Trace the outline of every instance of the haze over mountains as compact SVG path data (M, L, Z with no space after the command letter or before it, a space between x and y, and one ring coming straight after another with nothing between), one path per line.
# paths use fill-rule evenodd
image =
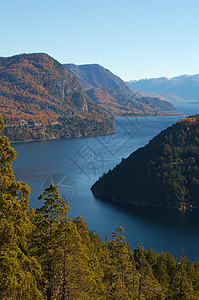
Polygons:
M77 66L73 64L66 65L66 67L48 55L43 53L34 53L30 54L23 54L5 58L0 58L0 112L5 121L5 126L4 133L13 141L19 141L43 139L52 139L106 134L115 132L113 125L114 116L141 116L146 115L150 116L170 114L168 112L177 109L170 103L159 99L155 97L140 97L134 89L130 89L126 83L108 70L96 64L90 65Z
M121 79L108 70L101 66L97 64L78 65L72 64L64 64L79 80L82 86L87 92L90 97L104 108L115 116L125 116L129 115L133 116L138 115L148 115L161 114L162 111L169 111L177 109L167 101L163 101L155 97L140 97L136 90L130 89L128 85Z
M106 69L98 64L77 65L73 64L65 64L65 65L79 80L82 86L85 90L89 90L93 88L107 89L116 90L124 93L125 96L129 97L136 96L136 94L131 91L124 81L117 76L115 75L107 69Z
M132 89L137 89L144 92L149 92L154 94L158 94L164 97L173 102L192 101L199 101L199 74L195 74L197 75L184 75L176 77L170 78L165 77L157 78L144 79L131 81L128 83L134 88Z

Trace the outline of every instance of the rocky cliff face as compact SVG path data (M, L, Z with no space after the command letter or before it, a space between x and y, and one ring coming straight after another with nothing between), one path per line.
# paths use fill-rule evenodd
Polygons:
M124 116L147 115L152 115L159 114L164 111L173 111L177 109L173 105L166 101L162 101L156 97L141 97L137 90L130 89L128 85L121 79L103 67L97 64L83 65L65 64L66 67L77 76L82 86L86 91L89 96L97 103L102 107L115 116Z
M114 90L122 92L126 97L131 97L135 96L135 93L133 93L122 79L115 75L107 69L97 64L80 65L70 64L65 64L66 67L79 79L82 86L86 91L93 88L98 88L104 90Z
M42 129L33 130L29 125L26 131L26 140L28 131L32 137L35 130L35 139L40 138L45 136L46 128L49 124L65 124L67 119L71 121L71 126L76 123L77 131L87 135L85 123L83 131L80 127L81 119L84 124L88 119L94 128L90 128L90 133L95 134L110 132L114 132L112 125L112 118L108 113L103 111L87 94L82 88L77 78L70 71L57 61L46 54L37 53L35 54L24 54L6 58L0 58L0 114L4 117L5 123L5 128L11 126L16 128L9 129L10 132L14 130L20 140L19 134L16 133L22 119L26 124L30 124L27 122L33 122L41 125ZM46 135L51 138L54 136L59 138L58 131L53 135ZM71 130L70 124L66 124L69 135ZM77 121L75 120L79 120L79 126ZM64 133L67 137L67 132Z

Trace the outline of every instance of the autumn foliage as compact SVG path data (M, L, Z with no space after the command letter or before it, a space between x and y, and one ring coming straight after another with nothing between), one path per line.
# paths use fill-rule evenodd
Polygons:
M81 119L95 120L95 122L110 122L109 126L113 131L111 117L107 112L103 112L89 97L82 89L77 78L65 67L55 60L46 54L36 53L38 54L24 54L6 58L0 58L0 113L4 118L5 124L5 128L12 125L16 126L21 125L20 121L31 122L35 122L44 125L51 124L60 118L70 119L74 117ZM42 129L37 135L39 139L42 134ZM93 132L97 133L97 128L93 128ZM33 134L31 129L28 130ZM10 133L6 132L9 137Z

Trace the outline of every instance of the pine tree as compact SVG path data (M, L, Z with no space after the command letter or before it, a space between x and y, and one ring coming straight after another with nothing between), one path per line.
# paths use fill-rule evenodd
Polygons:
M197 299L195 296L192 283L186 271L187 263L188 262L186 256L184 255L183 257L179 257L176 262L176 270L171 287L171 293L170 295L171 299Z
M166 256L162 250L161 254L159 254L156 260L156 262L154 266L153 267L153 271L154 275L158 281L161 285L165 294L166 295L169 288L169 277L167 271L167 265Z
M60 263L60 253L63 249L59 243L61 241L61 237L63 237L63 225L68 229L69 223L67 218L68 212L69 207L65 203L63 199L59 195L58 186L51 185L50 187L45 189L44 193L38 198L44 202L44 204L41 208L37 209L35 215L32 216L32 220L34 225L34 229L32 237L32 252L41 264L42 265L43 275L40 284L41 289L47 300L54 299L58 295L61 288L62 279L60 279L62 275L59 271Z
M107 249L105 243L99 238L100 237L87 229L87 224L83 218L79 216L80 217L74 218L73 223L76 227L81 239L81 246L80 251L83 253L81 254L82 260L81 267L82 267L81 271L82 275L87 273L88 278L87 279L87 284L84 283L83 276L79 277L79 288L82 290L86 290L89 297L94 299L96 298L103 299L106 289L105 284L103 281L104 276L104 272L103 268L107 257Z
M157 258L157 252L156 254L154 250L152 250L151 245L148 250L149 251L145 250L144 253L146 258L152 268L153 268L156 262Z
M51 185L49 188L45 189L43 195L38 198L45 203L41 208L37 209L35 215L32 216L33 222L35 226L32 238L32 254L38 259L42 266L43 274L40 284L44 297L48 300L55 299L59 300L85 299L92 298L92 296L97 294L97 288L100 284L96 284L95 276L95 272L92 268L92 264L96 259L93 254L88 249L92 247L92 245L89 240L89 232L85 225L85 221L79 217L73 223L68 217L68 207L63 199L59 195L58 186Z
M148 262L145 256L145 252L142 248L142 247L139 241L137 247L134 251L134 258L139 277L139 282L138 286L137 299L164 299L164 294L161 286L158 282L154 276L152 268Z
M137 290L138 284L138 278L136 270L132 251L128 244L125 241L125 237L121 234L125 231L123 227L118 227L115 232L110 235L110 239L111 240L107 239L107 245L110 252L110 262L109 260L110 267L109 272L110 291L110 295L115 299L132 299L135 295Z
M30 188L25 183L16 181L11 166L16 157L16 153L13 148L10 147L7 137L1 135L0 140L0 298L19 299L43 299L37 287L37 280L41 274L41 270L40 266L35 259L30 256L28 252L28 239L32 229L32 225L29 218L28 207ZM3 120L0 116L0 130L3 130Z
M176 262L173 255L169 252L167 252L166 255L166 263L167 271L169 278L169 285L171 286L174 279L174 278L176 271Z
M193 263L192 261L191 265L190 263L189 278L191 279L193 287L195 292L199 299L199 264L196 258Z

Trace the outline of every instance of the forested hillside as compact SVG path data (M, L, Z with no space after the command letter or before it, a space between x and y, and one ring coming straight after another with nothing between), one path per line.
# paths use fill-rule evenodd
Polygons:
M114 201L139 206L145 206L169 208L176 208L182 210L199 208L199 114L191 117L182 119L172 126L163 131L149 142L149 144L133 153L126 159L125 159L111 171L104 175L91 188L95 196L99 198L105 198L110 201Z
M132 88L130 89L128 85L120 78L107 69L97 64L78 65L72 64L65 64L66 67L79 79L80 83L90 97L97 103L102 107L115 116L128 116L159 115L166 114L166 111L173 111L177 108L168 102L160 100L158 97L141 97L137 91Z
M25 140L62 138L112 133L114 130L112 125L113 119L109 114L101 109L85 92L82 88L78 80L70 71L57 61L46 54L40 53L34 53L32 54L23 54L5 58L0 57L0 114L4 117L5 125L4 131L10 140L21 141Z
M123 236L124 229L118 226L105 242L95 233L89 230L86 223L81 216L71 220L68 216L68 207L64 201L59 195L58 187L53 185L46 189L39 199L42 203L41 208L34 210L28 208L30 189L25 182L16 182L11 165L16 156L16 152L10 146L7 137L3 136L0 139L0 298L13 300L42 299L52 300L99 299L199 299L199 265L198 261L189 262L185 255L176 259L168 252L158 253L151 249L145 250L139 242L136 248L133 252ZM3 122L0 116L0 130L3 130Z

